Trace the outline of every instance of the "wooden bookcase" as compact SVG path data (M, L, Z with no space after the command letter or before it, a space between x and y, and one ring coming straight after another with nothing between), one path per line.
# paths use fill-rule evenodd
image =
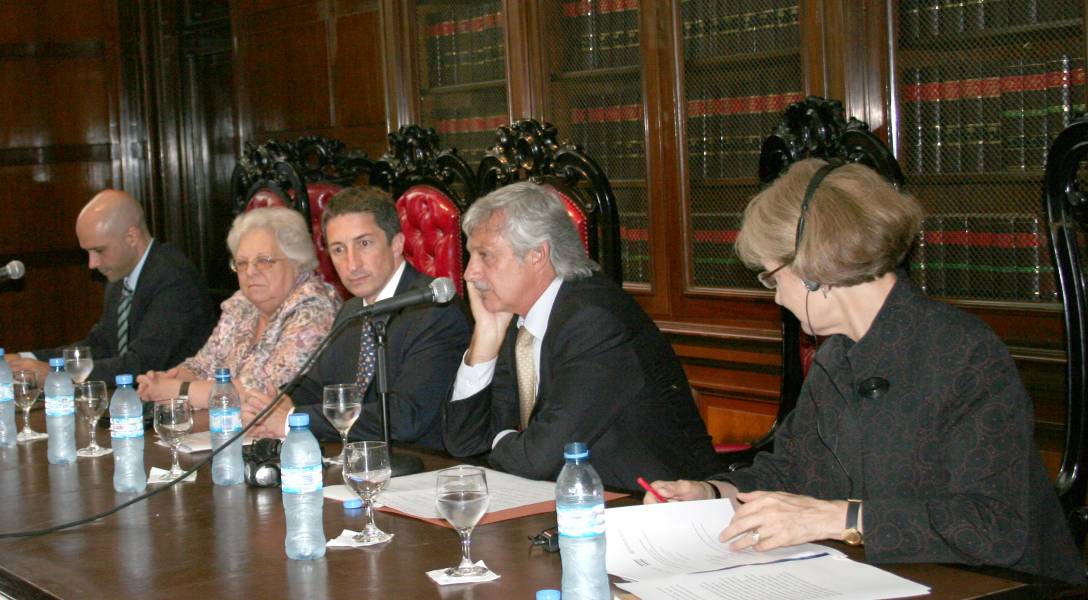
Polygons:
M1039 442L1050 460L1061 448L1063 352L1061 314L1054 290L1042 201L1042 157L1052 132L1084 105L1085 9L1082 0L899 0L505 0L500 11L505 73L489 72L485 82L434 87L433 33L442 1L384 0L382 9L404 15L389 36L412 44L387 44L388 86L394 122L440 127L461 92L484 95L469 102L475 116L498 115L498 101L511 118L533 117L556 124L562 137L583 145L610 175L622 214L625 284L671 338L684 363L716 442L757 437L772 421L778 392L779 311L752 273L738 263L731 247L746 200L755 192L758 149L784 105L810 94L842 99L848 115L862 119L891 146L906 171L908 188L930 213L911 274L929 293L980 315L1006 340L1036 403ZM473 161L481 142L446 133L440 137Z

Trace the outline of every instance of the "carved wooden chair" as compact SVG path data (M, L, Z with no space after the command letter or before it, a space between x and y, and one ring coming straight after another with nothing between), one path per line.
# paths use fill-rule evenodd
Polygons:
M350 294L342 285L327 253L321 228L321 217L324 209L333 195L345 187L355 184L373 170L373 162L364 154L355 150L348 150L342 141L318 136L307 136L292 142L271 140L259 145L247 143L242 157L232 173L232 196L236 213L266 206L288 206L299 211L309 223L322 274L325 280L337 288L342 297L347 298Z
M404 258L419 271L433 277L451 277L459 293L463 293L463 275L467 257L460 217L476 197L475 176L468 164L452 149L439 150L439 141L434 129L408 125L389 135L389 150L375 162L370 181L390 192L396 200L396 206L405 240Z
M1081 253L1088 228L1088 197L1078 171L1088 157L1088 116L1082 115L1058 135L1051 145L1047 158L1045 176L1045 199L1057 284L1064 313L1066 352L1066 408L1065 445L1056 482L1057 492L1068 517L1075 541L1083 547L1088 527L1088 509L1085 505L1088 480L1085 473L1088 424L1085 402L1088 397L1088 291L1086 287L1084 258Z
M496 145L486 152L477 172L477 186L481 196L510 183L528 179L552 186L564 201L590 257L601 265L603 272L618 283L623 282L618 208L607 177L595 162L578 146L557 140L557 130L553 125L529 119L498 128Z
M762 145L759 166L759 180L764 185L769 185L794 162L809 158L819 158L864 164L874 169L899 189L905 181L902 171L894 157L882 141L870 132L867 124L854 118L845 119L841 102L812 96L787 107L778 126ZM796 405L801 387L816 350L813 340L802 334L800 323L794 315L782 308L782 376L778 412L770 431L761 438L749 444L720 444L716 448L732 469L749 464L757 452L772 449L775 430Z

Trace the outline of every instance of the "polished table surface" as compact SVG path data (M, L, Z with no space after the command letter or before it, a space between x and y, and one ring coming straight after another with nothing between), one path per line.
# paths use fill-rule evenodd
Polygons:
M561 557L530 545L527 538L556 522L551 513L481 526L473 533L473 559L482 559L502 577L494 582L438 587L424 572L456 564L460 554L455 532L409 518L377 512L378 527L396 535L389 544L359 549L329 549L323 560L289 561L284 554L284 520L279 488L214 487L207 468L198 471L198 482L181 484L96 522L34 538L0 539L0 592L16 598L292 598L531 599L536 589L560 587ZM132 495L119 495L112 490L113 455L62 466L47 464L45 440L0 450L0 533L38 528L78 519L110 508ZM934 588L930 598L966 598L987 595L1030 598L1053 596L1060 588L1027 585L1009 578L1008 572L989 575L942 565L891 565L886 569ZM363 515L347 515L337 502L325 502L324 525L327 537L337 536L342 529L362 529ZM169 468L169 451L154 444L155 434L148 432L144 467ZM452 458L418 451L428 471L456 463ZM339 483L339 469L326 470L326 485ZM77 446L87 445L85 426L77 425ZM31 417L37 431L45 430L40 410ZM108 430L98 430L99 443L108 446ZM181 457L183 468L196 463L196 458ZM857 548L847 550L862 559Z

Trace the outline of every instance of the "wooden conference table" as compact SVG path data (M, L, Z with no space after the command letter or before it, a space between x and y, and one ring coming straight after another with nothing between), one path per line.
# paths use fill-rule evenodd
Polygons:
M389 544L361 549L330 549L323 560L291 561L284 554L284 520L279 488L214 487L208 469L200 469L197 482L181 484L96 522L34 538L0 539L0 592L14 598L251 598L500 599L532 599L537 589L561 587L561 557L530 545L527 538L554 524L554 514L538 515L482 526L473 533L473 554L502 576L495 582L438 587L424 572L456 564L460 552L455 532L413 519L378 512L378 526L396 535ZM0 532L40 528L77 519L115 506L121 497L112 491L113 455L62 466L48 465L45 440L0 450ZM1064 588L1016 581L1011 573L984 574L943 565L898 565L886 569L933 588L932 598L963 598L983 596L1035 598L1056 597ZM338 503L327 501L324 510L325 533L331 538L344 529L361 530L364 521L360 511L348 516ZM154 444L155 436L149 432L144 466L169 468L169 451ZM428 471L457 462L440 454L410 451L421 456ZM31 418L36 431L44 431L44 417L39 410ZM77 425L77 446L87 445L85 426ZM339 483L339 470L326 471L326 484ZM108 445L108 431L98 430L99 442ZM195 463L183 456L183 467Z

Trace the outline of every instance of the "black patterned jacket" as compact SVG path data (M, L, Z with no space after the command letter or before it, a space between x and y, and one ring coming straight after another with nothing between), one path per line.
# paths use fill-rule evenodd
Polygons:
M717 476L735 484L741 491L762 490L784 491L825 499L863 498L863 518L866 559L874 563L929 562L1000 566L1082 583L1084 569L1033 440L1033 407L1005 345L977 318L926 297L907 277L901 275L866 335L857 344L841 334L830 337L819 350L796 406L776 435L775 452L760 454L749 469ZM886 380L886 389L863 395L864 383L877 381Z

